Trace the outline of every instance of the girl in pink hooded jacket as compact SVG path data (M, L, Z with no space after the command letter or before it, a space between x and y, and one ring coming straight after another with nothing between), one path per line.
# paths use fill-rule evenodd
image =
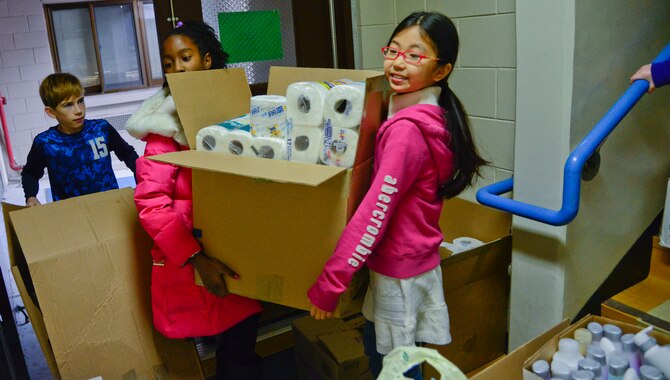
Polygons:
M146 142L145 154L137 160L135 199L142 225L155 242L152 251L153 263L151 292L154 325L159 332L170 338L182 338L217 335L217 379L261 379L262 368L260 359L255 353L258 317L262 309L258 301L227 293L224 276L239 278L232 270L218 260L207 256L193 234L191 170L146 159L150 156L189 149L168 86L164 87L153 96L145 101L128 121L126 127L131 135ZM224 52L211 27L201 22L185 22L163 38L161 56L165 73L224 68L228 54ZM194 275L196 270L206 287L196 285Z
M388 119L381 125L376 137L372 185L342 234L332 256L308 293L312 305L310 314L317 319L329 318L336 307L339 295L345 291L356 271L366 265L370 270L370 285L364 301L363 313L367 321L364 333L365 350L370 359L370 368L375 378L380 374L383 356L398 346L412 346L419 342L443 345L450 342L449 319L443 291L439 247L443 239L438 223L444 197L453 197L466 188L485 161L480 157L472 140L466 115L460 102L449 88L447 80L457 56L458 38L456 28L449 18L439 13L417 12L407 17L395 28L387 47L383 48L384 72L394 93L390 101ZM410 377L421 378L418 366L407 372Z

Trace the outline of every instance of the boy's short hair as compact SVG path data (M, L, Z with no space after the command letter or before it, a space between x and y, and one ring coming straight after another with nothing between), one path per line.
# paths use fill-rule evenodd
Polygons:
M56 74L51 74L44 79L40 85L39 92L41 98L44 105L48 107L55 108L60 102L73 96L77 97L84 93L84 89L81 83L77 77L68 73L54 73Z

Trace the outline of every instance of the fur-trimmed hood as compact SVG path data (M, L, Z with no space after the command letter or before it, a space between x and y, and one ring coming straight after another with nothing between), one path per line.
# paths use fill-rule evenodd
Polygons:
M183 128L180 122L173 99L168 88L162 88L144 102L133 114L128 120L126 124L126 129L130 135L141 140L151 133L172 138L182 146L188 145Z

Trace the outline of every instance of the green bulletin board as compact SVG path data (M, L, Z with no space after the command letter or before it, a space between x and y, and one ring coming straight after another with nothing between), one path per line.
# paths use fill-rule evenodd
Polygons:
M227 12L218 14L218 18L220 38L223 48L229 55L229 63L247 62L283 59L282 37L280 26L280 16L277 10L269 11Z

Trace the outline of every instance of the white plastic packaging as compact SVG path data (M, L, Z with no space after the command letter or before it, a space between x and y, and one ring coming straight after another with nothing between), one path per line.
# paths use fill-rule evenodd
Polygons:
M643 353L643 357L645 362L659 369L666 378L670 378L670 346L659 346L654 339L646 334L654 328L650 326L637 333L634 337L634 341Z
M552 359L552 363L555 361L561 361L565 363L569 366L570 373L574 372L578 370L578 362L584 358L579 352L579 343L575 340L571 338L564 338L559 340L558 351L553 354Z

